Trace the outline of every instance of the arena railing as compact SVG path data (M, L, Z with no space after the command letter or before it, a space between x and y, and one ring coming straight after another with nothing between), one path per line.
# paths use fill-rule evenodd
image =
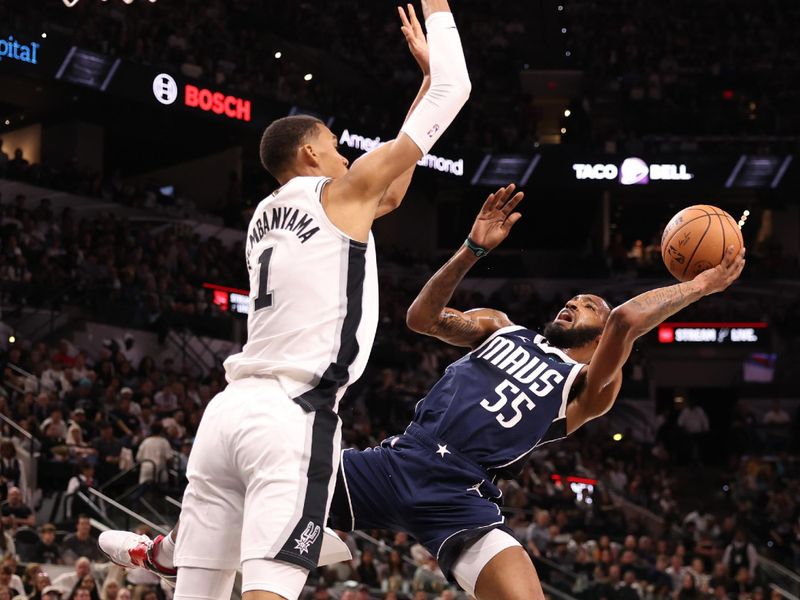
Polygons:
M767 579L771 588L776 589L783 596L789 600L797 600L800 595L800 575L777 562L760 554L758 558L758 563L761 574Z
M27 472L28 492L29 497L24 500L29 502L32 501L34 492L38 487L38 460L40 444L32 434L23 428L11 418L1 413L0 414L0 420L12 430L16 434L25 440L25 442L19 442L24 452L27 452L27 456L17 456ZM25 372L21 369L18 370Z

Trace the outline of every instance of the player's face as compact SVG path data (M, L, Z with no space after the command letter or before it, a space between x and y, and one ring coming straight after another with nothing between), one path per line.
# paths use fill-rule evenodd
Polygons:
M317 137L313 144L316 157L322 172L326 177L337 178L343 176L347 171L349 161L338 152L338 138L325 126L320 124L318 127L319 132Z
M596 328L604 326L610 312L604 300L597 296L590 294L581 294L569 300L557 315L553 322L554 323L566 329L574 329L586 327Z
M556 316L555 320L546 325L544 331L545 336L551 344L562 349L580 347L595 340L602 332L610 311L603 299L595 295L587 294L577 296L569 300Z

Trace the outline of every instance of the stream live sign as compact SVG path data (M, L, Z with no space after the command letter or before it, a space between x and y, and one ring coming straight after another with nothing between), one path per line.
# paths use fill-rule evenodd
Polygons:
M662 323L658 328L658 341L662 344L710 343L731 345L763 343L767 341L768 324L764 322L678 322L670 323Z

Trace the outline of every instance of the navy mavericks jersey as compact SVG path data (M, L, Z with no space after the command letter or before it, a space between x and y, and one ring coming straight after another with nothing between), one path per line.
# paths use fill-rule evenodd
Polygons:
M577 363L560 350L549 345L544 337L521 326L510 326L498 330L480 346L447 367L443 376L417 406L414 421L433 438L450 445L451 449L475 461L493 476L512 477L520 470L529 453L539 445L566 437L566 407L571 388L584 365Z

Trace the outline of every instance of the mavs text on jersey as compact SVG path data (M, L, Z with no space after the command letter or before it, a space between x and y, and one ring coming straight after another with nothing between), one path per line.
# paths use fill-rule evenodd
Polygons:
M497 331L477 348L449 366L442 377L418 404L413 421L403 434L385 440L380 446L362 451L348 450L343 453L339 480L331 511L331 525L341 529L386 528L409 532L436 557L444 574L452 579L451 567L466 544L494 528L505 528L499 505L501 493L494 480L516 476L533 449L566 436L566 408L583 367L533 331L519 326L508 326Z

